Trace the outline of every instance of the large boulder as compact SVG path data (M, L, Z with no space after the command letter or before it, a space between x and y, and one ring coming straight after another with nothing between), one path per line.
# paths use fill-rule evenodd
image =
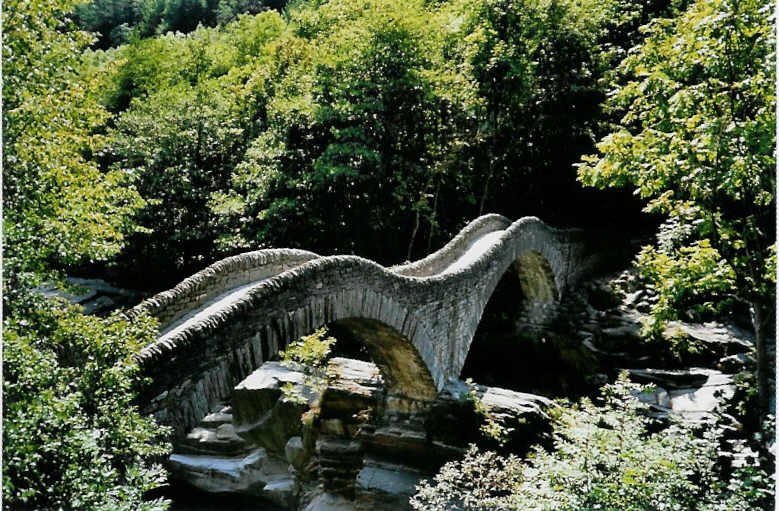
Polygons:
M283 506L290 506L294 498L294 482L290 476L286 464L271 456L263 448L257 448L244 455L234 457L184 454L171 454L168 464L172 477L184 481L201 490L211 493L236 493L257 495Z
M516 453L523 453L533 444L544 438L550 432L550 422L549 409L555 405L551 400L541 396L498 388L463 382L458 380L451 380L447 384L432 407L428 416L426 427L433 444L447 446L450 453L454 454L456 447L460 453L469 443L476 443L492 449L500 442L504 448ZM486 434L483 427L491 424L506 433L500 440L493 438ZM441 448L436 452L445 452Z
M318 393L307 380L303 372L286 366L279 362L266 362L235 387L233 397L233 423L236 433L249 442L263 447L283 458L285 454L285 448L289 438L302 435L301 415L306 412L318 397Z

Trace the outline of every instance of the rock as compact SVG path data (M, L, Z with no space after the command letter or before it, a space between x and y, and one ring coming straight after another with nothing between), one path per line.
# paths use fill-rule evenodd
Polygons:
M226 423L228 424L223 424L217 427L216 432L216 438L219 440L224 440L241 439L236 434L234 428L232 424Z
M212 413L210 413L203 418L200 424L204 427L211 427L215 428L223 424L232 423L232 409L230 406L218 405Z
M304 448L303 442L301 436L296 436L289 439L285 447L285 458L291 466L297 470L300 470L307 459L307 454Z
M636 310L642 313L649 313L651 309L651 304L647 301L646 300L642 300L635 306Z
M237 426L254 423L276 406L278 400L283 397L283 387L291 385L292 390L311 404L317 394L305 384L305 377L304 373L283 365L281 362L271 361L263 364L235 387L233 397L233 417Z
M514 452L522 453L548 431L550 419L547 410L554 405L552 401L541 396L479 385L469 385L459 380L450 380L432 406L427 416L425 427L431 444L443 447L430 453L441 457L457 455L458 449L464 448L470 443L488 444L492 442L479 430L486 419L483 415L475 410L475 400L480 401L482 410L493 420L508 431L508 440L505 447ZM421 468L427 469L427 466L416 464Z
M735 387L732 376L710 369L693 368L685 370L630 369L629 372L632 378L638 381L656 384L654 392L645 392L639 395L639 399L652 405L656 411L658 416L666 416L670 411L688 420L704 420L710 418L717 407L721 404L731 399L735 393Z
M290 476L276 479L269 482L262 488L262 496L266 498L272 502L288 509L293 509L294 505L296 485L294 479Z
M55 284L47 283L33 290L36 291L48 298L55 297L59 297L64 299L73 304L80 304L90 299L94 298L98 294L97 290L88 288L83 286L74 286L73 288L65 290L61 289Z
M47 297L60 297L73 304L82 305L84 314L91 314L107 312L121 305L128 305L141 297L140 293L133 291L116 287L101 279L90 279L67 277L67 289L62 289L53 283L47 283L34 290Z
M705 353L715 359L738 353L747 353L753 349L752 337L749 333L734 326L713 322L694 324L678 321L668 322L663 334L666 338L675 338L686 337L689 341L702 345Z
M231 414L223 412L230 409L218 404L213 412L209 414L176 445L176 452L182 454L216 455L233 456L244 454L250 449L247 443L235 433L231 420Z
M236 433L248 441L263 447L283 458L288 439L294 436L300 436L302 429L301 416L317 398L317 392L306 384L303 373L289 368L278 362L266 362L238 385L234 390L232 407L234 424ZM284 386L290 386L295 399L289 399L283 392Z
M267 458L266 450L259 448L246 455L234 458L200 455L172 454L169 459L169 466L173 477L183 480L201 490L214 493L224 493L228 492L241 493L248 492L258 481L262 481L264 464Z
M383 383L379 370L375 364L369 362L337 357L329 361L327 369L328 383L322 394L320 406L321 410L320 417L324 419L337 418L349 423L353 420L353 416L363 410L376 408Z
M608 282L599 280L590 282L586 287L588 304L598 310L603 311L618 305L619 300L614 291L611 287Z
M444 444L435 444L428 437L423 425L390 424L378 428L369 436L365 439L366 449L372 456L396 463L430 470L455 457L461 453L458 449L451 451L451 447Z
M708 380L711 370L705 369L695 368L672 370L645 368L647 369L628 369L629 374L633 380L641 383L647 383L661 385L667 388L686 388L703 385Z
M643 295L643 290L638 290L627 294L623 302L627 307L632 307L638 303L641 299Z
M601 337L608 339L608 342L640 342L642 338L640 333L641 329L641 324L624 324L616 327L603 328L601 331Z
M80 303L82 305L84 314L92 314L113 309L117 305L115 300L107 296L99 296L97 297Z
M138 292L114 286L102 279L92 279L73 277L69 277L67 280L71 285L107 294L134 297L138 296Z
M387 463L372 459L366 459L366 463L357 476L357 500L360 507L368 507L376 511L405 509L409 508L408 501L415 492L416 485L423 479L431 474L421 472L404 465Z
M743 352L736 354L723 357L717 362L717 369L728 372L733 373L739 372L745 370L749 365L754 363L754 359Z
M671 409L671 399L666 389L656 385L653 390L644 391L639 395L639 399L643 402L660 407L664 409Z
M305 507L303 511L351 511L357 509L353 500L327 492L323 492L315 495Z
M604 373L596 373L585 376L585 381L589 384L595 387L601 387L606 384L609 380L608 375Z
M626 352L619 351L621 352L603 350L597 347L591 339L584 339L580 342L584 347L599 358L601 359L605 359L613 363L620 363L623 365L645 362L649 361L651 357L647 355L636 356L636 355Z

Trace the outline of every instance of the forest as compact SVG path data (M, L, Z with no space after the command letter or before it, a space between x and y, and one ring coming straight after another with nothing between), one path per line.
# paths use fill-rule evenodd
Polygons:
M669 324L738 324L751 340L735 378L735 397L706 423L655 419L636 396L645 390L621 375L575 391L548 396L560 399L546 441L514 453L499 441L473 445L418 484L407 505L420 510L548 509L553 510L772 510L775 491L776 115L776 14L767 0L359 0L6 0L2 5L3 325L3 501L9 509L116 510L182 509L166 494L172 428L143 412L138 402L147 382L135 356L158 337L158 320L147 314L128 314L124 304L94 315L66 298L82 293L69 277L100 278L145 299L221 259L255 249L300 248L324 255L354 254L388 266L421 259L447 243L471 220L491 212L512 220L534 215L551 226L597 233L597 251L634 277L629 291L650 294L639 333L622 352L652 352L664 360L704 360L703 348L666 334ZM311 341L301 364L311 365L331 351ZM487 419L486 433L499 436L501 429Z

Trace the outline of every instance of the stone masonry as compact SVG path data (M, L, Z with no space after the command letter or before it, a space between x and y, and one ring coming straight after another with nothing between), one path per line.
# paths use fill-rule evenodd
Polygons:
M227 258L190 277L171 290L159 294L141 303L128 314L148 313L160 319L162 333L158 341L144 348L137 357L143 372L153 382L142 398L142 406L164 423L172 425L178 437L190 430L217 404L231 394L233 387L264 362L275 357L287 342L336 321L360 334L387 384L388 406L395 402L399 408L432 401L448 381L459 376L484 309L499 280L508 270L518 273L518 294L524 297L529 322L541 323L551 317L562 294L589 266L584 256L584 237L581 231L553 229L535 217L525 217L513 222L499 215L484 215L469 224L444 247L420 261L390 268L356 256L322 256L299 250L260 250ZM475 259L463 264L462 255L487 235L491 241ZM230 292L237 297L223 303L218 300Z

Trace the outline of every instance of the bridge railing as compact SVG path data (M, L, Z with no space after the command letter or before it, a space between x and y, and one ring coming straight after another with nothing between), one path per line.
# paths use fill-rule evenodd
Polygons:
M316 253L294 249L267 249L244 253L223 259L194 274L171 289L157 294L143 301L129 312L129 316L145 312L156 318L160 323L160 329L163 330L191 310L233 288L268 278L319 257Z
M475 240L488 233L506 229L512 223L509 219L501 215L495 214L488 214L473 220L443 247L420 260L388 268L393 272L401 275L415 277L428 277L442 272L463 254Z

